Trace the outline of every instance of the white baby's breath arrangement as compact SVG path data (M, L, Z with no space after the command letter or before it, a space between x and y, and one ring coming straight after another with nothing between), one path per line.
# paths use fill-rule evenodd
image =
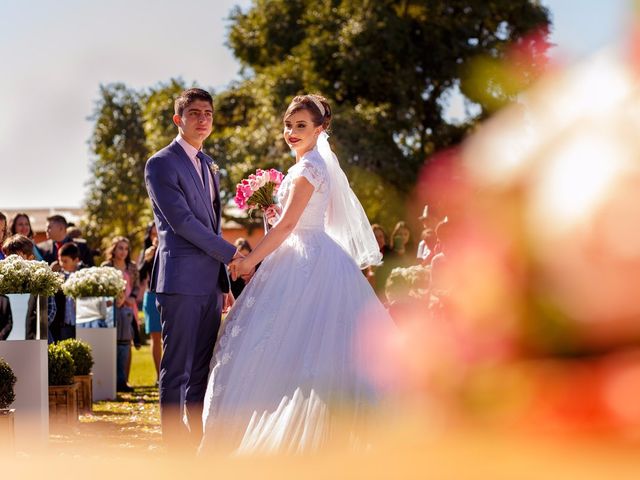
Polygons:
M80 270L71 274L68 279L64 282L63 289L65 295L75 298L90 297L99 297L106 296L115 297L124 291L126 284L122 273L117 268L106 267L93 267Z
M399 267L393 268L387 281L387 286L392 285L392 288L404 291L408 296L416 298L422 298L427 294L430 282L430 268L420 265L406 267Z
M60 290L64 279L62 275L52 271L49 265L45 261L26 260L17 255L11 255L5 259L0 261L0 294L25 293L29 293L38 295L51 296Z

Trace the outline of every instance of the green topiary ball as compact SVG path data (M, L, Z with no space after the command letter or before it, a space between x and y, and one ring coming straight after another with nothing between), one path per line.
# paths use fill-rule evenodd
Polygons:
M0 410L8 409L15 399L14 387L17 380L11 367L4 359L0 357Z
M64 347L57 344L51 344L48 348L48 362L49 384L51 386L56 386L69 385L73 384L73 379L75 368L73 358L69 352Z
M62 347L70 353L74 361L75 369L74 375L90 375L93 364L94 364L91 347L85 342L75 339L68 339L58 343Z

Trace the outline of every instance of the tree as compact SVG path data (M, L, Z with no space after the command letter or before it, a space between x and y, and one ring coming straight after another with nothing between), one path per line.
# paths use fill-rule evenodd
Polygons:
M141 95L140 101L142 105L144 128L147 148L150 153L156 152L168 145L176 136L177 130L175 125L172 120L174 112L174 102L181 92L188 88L182 79L171 79L166 83L159 83L156 87L151 87L148 91Z
M123 235L130 239L133 248L138 247L141 239L139 234L150 217L147 194L144 182L144 168L148 153L143 122L143 114L140 102L140 95L123 84L100 85L100 98L97 102L91 119L95 124L90 143L92 151L95 155L91 165L91 178L89 182L89 194L85 205L87 218L85 228L86 236L91 242L100 243L116 235Z
M388 225L402 214L405 199L415 184L418 171L431 154L458 143L475 123L484 118L499 105L512 101L515 92L501 86L497 75L480 81L468 72L477 59L501 61L513 46L523 43L532 48L529 32L549 25L548 11L534 0L326 0L256 0L246 13L237 8L232 14L229 43L243 67L245 79L217 97L218 110L212 142L220 158L227 160L231 184L256 167L284 167L291 163L286 146L279 138L282 114L293 95L318 91L328 98L334 108L334 133L332 143L371 219ZM454 91L460 91L476 112L459 125L446 120L445 111L448 100Z

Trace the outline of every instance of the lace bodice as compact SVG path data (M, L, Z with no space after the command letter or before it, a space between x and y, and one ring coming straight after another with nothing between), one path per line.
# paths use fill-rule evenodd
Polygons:
M328 205L330 189L328 174L324 161L315 148L303 155L302 159L290 168L281 185L278 192L278 200L281 207L284 208L288 198L293 180L303 175L314 187L314 191L308 203L297 224L296 229L324 229L325 216Z

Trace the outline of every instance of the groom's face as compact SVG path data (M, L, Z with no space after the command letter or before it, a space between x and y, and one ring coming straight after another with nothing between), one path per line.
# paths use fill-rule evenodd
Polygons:
M204 140L210 135L212 130L213 110L211 104L203 100L195 100L184 108L182 115L174 115L173 119L178 128L181 135L191 144L196 148L200 148Z

